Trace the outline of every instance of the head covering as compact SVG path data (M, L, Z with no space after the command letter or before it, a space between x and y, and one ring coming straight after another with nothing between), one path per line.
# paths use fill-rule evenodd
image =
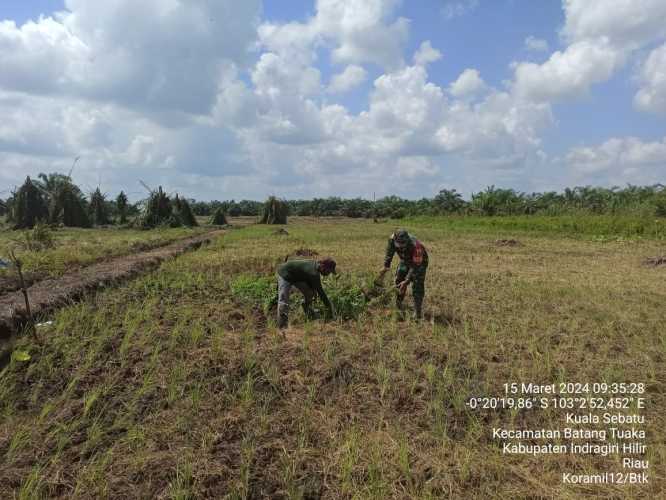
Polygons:
M402 247L408 244L408 243L410 239L408 232L404 229L399 229L394 232L394 241L397 246Z
M325 257L319 261L320 265L320 269L323 271L327 271L333 274L336 274L336 264L335 260L330 257Z

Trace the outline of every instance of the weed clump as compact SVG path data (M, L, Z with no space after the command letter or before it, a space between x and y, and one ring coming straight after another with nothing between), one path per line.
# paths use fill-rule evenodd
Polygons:
M336 312L336 318L343 320L350 320L357 319L367 308L369 302L364 293L362 286L352 277L339 277L325 281L324 288ZM266 313L277 304L277 289L273 277L263 276L242 275L231 281L231 288L232 296L238 301L260 309Z
M343 320L353 320L359 318L363 312L367 309L369 302L363 288L354 277L338 277L328 281L325 286L326 292L335 310L337 318Z
M260 277L249 275L240 275L231 282L231 288L232 296L240 302L259 308L266 312L277 303L277 289L274 279L266 276Z
M34 229L25 232L22 239L14 241L26 251L37 252L54 248L56 244L52 229L45 224L39 222L32 228Z

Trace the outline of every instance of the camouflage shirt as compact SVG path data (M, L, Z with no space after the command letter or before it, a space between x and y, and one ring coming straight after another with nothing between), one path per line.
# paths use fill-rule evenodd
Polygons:
M406 280L411 282L417 279L423 279L428 265L428 255L426 249L421 242L411 235L409 235L409 243L405 246L399 249L395 244L393 233L388 241L385 257L384 266L388 268L391 264L394 254L397 253L402 262L408 269Z

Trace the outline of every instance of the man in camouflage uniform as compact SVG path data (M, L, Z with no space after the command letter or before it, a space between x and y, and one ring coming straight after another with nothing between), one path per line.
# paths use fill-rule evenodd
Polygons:
M395 283L398 290L396 298L396 305L401 311L408 284L412 283L412 290L415 316L418 321L422 318L422 306L425 293L425 278L428 265L428 254L422 243L403 229L399 229L392 234L388 241L382 273L386 273L390 268L394 254L397 253L400 259L396 274Z

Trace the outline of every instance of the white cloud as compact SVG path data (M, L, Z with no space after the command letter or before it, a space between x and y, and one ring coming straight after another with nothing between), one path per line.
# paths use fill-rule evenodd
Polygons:
M651 184L663 181L664 167L666 163L666 137L660 141L647 142L635 137L623 137L621 138L612 138L599 145L573 148L565 157L566 164L573 170L576 177L587 182L602 179L614 184L630 183L635 184Z
M582 41L572 44L564 52L556 51L544 64L524 63L518 64L515 69L515 77L514 92L520 97L536 100L553 100L561 98L581 95L587 91L591 85L607 80L624 62L623 54L610 45L606 40L597 41Z
M0 22L0 86L6 89L33 93L67 95L106 101L111 100L131 108L201 114L208 113L215 101L219 76L228 63L244 64L248 56L248 48L256 36L255 24L260 8L259 0L250 0L241 4L228 0L213 2L182 2L147 0L139 4L130 0L93 3L81 0L67 0L68 11L18 27L11 21Z
M329 48L333 62L343 64L356 64L373 63L389 69L401 67L404 63L402 53L409 31L409 21L404 18L390 19L399 4L399 0L316 0L316 14L305 23L294 23L278 24L264 23L259 28L259 36L263 46L290 59L297 58L304 64L313 61L316 56L315 49L321 46Z
M455 19L453 18L459 17L473 10L478 6L479 2L478 0L447 0L445 4L441 10L442 15L448 20Z
M443 57L426 39L407 64L403 58L410 22L395 16L400 0L317 0L315 14L303 22L258 24L259 0L242 3L166 0L91 2L68 0L69 12L22 25L0 22L0 180L10 185L40 171L68 170L74 156L82 156L75 173L76 180L91 187L101 181L103 189L115 192L138 184L137 179L202 198L262 197L273 191L285 196L368 195L367 186L383 194L431 196L442 179L468 192L482 182L524 186L533 182L530 172L549 163L540 138L553 121L550 100L586 92L590 86L610 77L628 58L632 50L659 36L661 26L644 16L638 16L641 29L621 25L596 2L567 1L563 39L568 45L543 64L516 63L515 80L505 91L486 84L476 69L468 68L449 84L435 84L428 76L428 65ZM628 175L620 164L645 172L659 169L663 143L642 143L637 139L616 139L600 146L572 150L566 158L580 175ZM641 68L641 86L635 100L638 107L660 110L662 49L655 49ZM384 68L374 81L364 111L355 114L334 100L367 79L366 63ZM318 56L344 67L323 86ZM461 15L477 2L449 2L452 16ZM593 23L587 18L596 8L602 18ZM659 17L656 3L640 0ZM526 45L543 47L539 40L527 38Z
M566 40L572 43L583 40L607 38L611 44L619 48L635 49L657 38L666 36L666 3L662 0L564 0L564 4L566 20L562 33Z
M513 88L519 97L538 100L554 100L584 94L593 85L607 80L624 65L633 51L666 36L666 3L662 0L564 0L565 24L561 33L568 46L563 50L554 52L544 64L524 62L514 64L515 74Z
M544 52L548 51L549 47L548 42L544 39L537 38L530 35L525 39L524 44L526 49L530 51L539 52Z
M453 82L450 86L450 93L454 96L460 98L472 97L487 90L487 86L481 77L478 70L468 68L463 71L456 81Z
M398 159L397 166L397 170L400 177L408 179L418 179L424 177L431 177L436 175L440 169L434 162L432 158L421 156L411 156L409 157L402 157Z
M651 52L646 60L642 65L639 77L641 87L634 97L634 103L636 107L642 111L659 114L666 114L666 43Z
M437 61L443 57L440 51L432 47L431 43L428 39L421 44L419 48L415 53L413 57L414 64L423 66Z
M342 73L337 74L332 77L328 90L331 93L344 93L356 87L365 81L367 75L367 71L363 67L355 65L348 65Z

